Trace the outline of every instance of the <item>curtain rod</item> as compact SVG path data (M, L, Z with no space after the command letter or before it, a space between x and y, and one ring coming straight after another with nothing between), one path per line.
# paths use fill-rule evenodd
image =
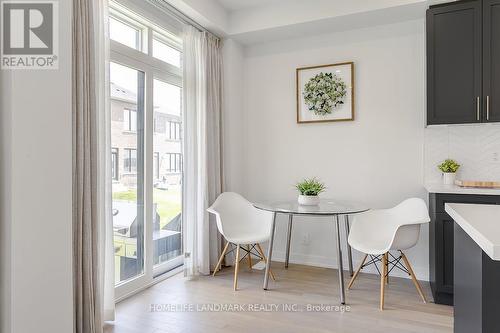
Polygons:
M200 31L209 33L220 39L220 37L215 34L207 29L173 6L164 0L146 0L150 3L181 22L185 24L188 24L193 26Z

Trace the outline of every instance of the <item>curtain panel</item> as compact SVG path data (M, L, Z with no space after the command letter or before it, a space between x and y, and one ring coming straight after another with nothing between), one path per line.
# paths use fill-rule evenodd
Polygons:
M73 262L74 333L99 333L103 331L103 320L114 320L114 292L112 228L111 209L111 194L108 173L110 169L111 157L106 148L109 141L109 133L106 129L109 123L108 100L108 56L109 52L107 28L107 1L73 0L72 45L72 69L73 165Z
M184 188L183 203L184 211L183 224L185 235L184 242L185 264L185 276L194 277L201 274L206 275L214 268L221 251L221 236L217 230L215 219L208 214L206 210L222 191L222 162L221 141L222 119L221 103L222 97L222 65L221 40L207 32L201 32L191 26L186 26L183 38L184 51L183 76L183 112L185 133L184 148Z

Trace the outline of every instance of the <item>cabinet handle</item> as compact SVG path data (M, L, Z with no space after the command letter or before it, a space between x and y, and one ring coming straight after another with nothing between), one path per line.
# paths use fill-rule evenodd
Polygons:
M476 105L477 119L479 122L480 118L480 97L478 96L476 100Z
M486 96L486 118L489 122L489 107L490 109L489 104L489 96L490 95Z

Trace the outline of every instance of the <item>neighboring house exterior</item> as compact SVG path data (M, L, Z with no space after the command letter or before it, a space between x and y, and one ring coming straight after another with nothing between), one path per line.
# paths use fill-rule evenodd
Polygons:
M111 99L112 175L114 185L123 185L124 189L128 187L135 187L137 180L137 130L138 126L137 109L137 97L134 93L111 82L111 89L110 93ZM181 180L182 164L182 155L181 138L182 132L180 110L167 110L155 106L153 126L154 130L153 177L154 185L165 184L179 184Z

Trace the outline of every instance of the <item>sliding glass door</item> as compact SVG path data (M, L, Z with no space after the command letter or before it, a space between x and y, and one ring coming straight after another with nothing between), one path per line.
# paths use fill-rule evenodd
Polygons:
M181 40L169 31L163 29L117 3L110 2L110 38L111 54L110 71L111 153L112 211L114 232L116 296L120 298L152 283L157 277L182 265L182 192L183 176L182 139L183 135L181 105L182 101Z

